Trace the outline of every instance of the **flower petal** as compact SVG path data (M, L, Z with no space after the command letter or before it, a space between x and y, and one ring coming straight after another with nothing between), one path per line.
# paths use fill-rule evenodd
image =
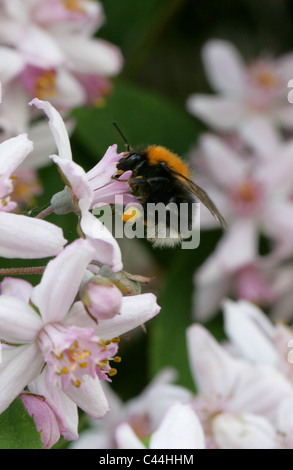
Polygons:
M45 449L49 449L59 440L60 436L60 432L58 423L57 418L52 410L45 400L41 397L30 394L23 393L20 396L24 404L27 411L33 418L35 422L37 429L41 436L42 443Z
M199 286L202 285L206 285L216 281L223 281L224 277L232 274L242 267L255 261L257 257L257 241L256 228L253 221L244 218L236 221L234 223L217 245L215 252L209 257L196 274L196 280Z
M205 45L203 49L203 61L209 82L214 89L214 90L231 96L242 97L244 96L246 85L246 67L244 62L238 51L231 42L221 40L210 40Z
M78 413L76 404L70 399L67 396L63 391L50 382L49 377L48 369L46 366L41 374L31 383L29 385L29 391L36 395L43 396L50 407L58 418L60 433L68 440L74 440L78 438Z
M133 296L123 297L122 308L121 306L120 314L109 320L100 320L97 327L97 332L100 337L104 339L110 339L123 334L148 321L159 313L160 309L156 301L156 297L152 293L142 294Z
M25 343L34 340L42 326L42 321L40 316L26 303L18 298L5 295L0 295L0 338L5 341L13 343Z
M233 415L223 413L214 418L212 425L214 438L217 444L220 449L274 449L278 448L276 433L272 425L264 417L250 414Z
M146 448L139 439L132 428L128 423L121 423L116 429L115 433L115 437L117 444L118 449L144 449Z
M228 299L223 302L225 325L225 330L230 339L244 357L251 361L276 365L279 360L279 354L273 343L275 333L273 325L268 320L266 316L254 305L246 301L242 301L234 302Z
M247 369L247 365L242 361L234 358L220 346L210 333L206 329L200 325L195 324L187 329L187 339L189 359L192 374L195 382L200 392L216 394L224 397L230 394L238 380L238 377Z
M266 161L274 157L275 153L279 151L281 144L281 136L273 124L263 117L256 117L251 119L244 124L239 131L241 136L244 140L252 149L256 154L257 152L257 157L261 157Z
M204 153L204 157L208 167L208 169L214 181L225 188L228 188L241 183L247 174L248 164L241 156L218 137L207 133L200 138L200 148ZM219 171L219 168L225 168L225 171Z
M71 62L72 69L78 72L87 73L96 73L102 76L112 76L117 74L121 70L123 63L123 59L119 49L106 41L88 38L84 35L71 35L70 38L64 36L63 39L60 34L58 38L62 48Z
M30 383L40 371L43 363L43 358L36 345L33 343L24 346L20 346L15 348L2 351L2 364L0 364L0 413L2 413L22 391L24 387Z
M49 119L49 125L57 146L59 156L67 160L72 160L72 155L69 137L67 131L64 121L59 113L48 101L43 101L35 98L28 104L36 106L39 109L43 110L46 114Z
M51 164L51 160L48 156L56 153L56 145L52 134L48 130L48 123L43 120L32 124L34 125L29 127L28 132L29 137L34 143L34 149L31 155L26 159L22 165L22 167L32 169L38 169ZM73 131L75 123L72 119L65 120L65 122L68 133L71 135Z
M63 319L68 312L73 303L86 269L93 256L93 250L86 240L79 239L69 245L53 260L49 262L44 273L40 284L34 288L32 295L32 301L39 309L44 321L49 322L59 321Z
M15 77L20 73L24 66L24 61L21 55L16 51L11 48L0 46L0 79L2 84L9 81Z
M59 168L65 177L67 181L74 200L77 200L78 205L81 211L87 211L90 207L93 197L93 193L87 180L87 176L82 167L72 161L66 160L62 158L57 156L53 156L52 158ZM52 198L52 204L55 204L54 200L59 193Z
M59 109L70 110L78 107L84 105L86 100L86 96L84 90L77 79L69 72L65 69L59 68L56 77L56 97L52 98L52 102Z
M244 106L240 101L238 102L232 99L205 95L196 94L189 97L186 105L189 112L201 119L207 124L220 131L230 131L238 128L243 119L245 111Z
M0 291L1 295L5 295L18 298L22 300L28 304L29 302L33 287L30 283L22 279L6 277L0 284Z
M8 258L26 258L30 259L37 258L43 258L56 255L61 251L66 242L63 236L62 230L54 224L38 219L16 214L0 212L0 224L1 228L0 235L0 256Z
M281 402L289 397L292 397L292 386L283 373L278 371L275 367L271 367L266 365L252 365L247 368L247 370L240 374L235 382L233 395L230 400L229 405L230 410L236 412L245 412L257 414L264 416L272 422L276 422L278 413L278 407Z
M25 59L26 63L42 68L48 69L60 66L64 60L63 54L57 43L52 35L48 33L43 29L34 26L30 26L25 29L26 34L19 43L18 47Z
M4 175L10 176L13 172L24 160L33 149L33 142L28 139L26 134L22 134L5 141L0 144L0 177Z
M66 392L67 396L89 415L94 419L101 418L110 410L109 405L106 397L101 385L100 381L98 377L94 378L87 376L83 378L82 385L78 388L71 384Z
M190 406L179 403L176 403L170 407L159 427L152 435L150 441L150 449L205 449L205 440L203 430L199 420L195 413Z
M95 250L94 259L100 262L100 263L110 265L115 272L122 270L122 261L120 248L116 240L106 226L104 225L88 211L84 211L80 222L81 228L87 239Z

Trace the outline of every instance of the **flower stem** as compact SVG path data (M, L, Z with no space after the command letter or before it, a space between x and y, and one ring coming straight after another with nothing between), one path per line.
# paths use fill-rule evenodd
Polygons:
M0 276L13 276L20 275L39 274L43 274L44 270L45 270L45 266L39 266L37 267L33 267L13 268L4 268L0 269Z
M39 213L35 218L42 219L46 217L47 215L51 214L54 210L52 205L51 205L44 210Z

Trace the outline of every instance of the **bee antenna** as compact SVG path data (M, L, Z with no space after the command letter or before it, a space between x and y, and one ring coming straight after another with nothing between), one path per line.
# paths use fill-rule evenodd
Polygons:
M124 141L126 144L128 153L130 150L130 146L125 136L119 127L116 122L112 122L112 123Z

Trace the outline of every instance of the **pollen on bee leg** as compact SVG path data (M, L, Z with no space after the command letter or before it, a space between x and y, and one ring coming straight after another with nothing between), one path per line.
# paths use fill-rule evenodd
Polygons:
M122 218L124 222L129 222L129 221L134 223L142 217L142 213L137 207L133 206L130 207L124 211Z

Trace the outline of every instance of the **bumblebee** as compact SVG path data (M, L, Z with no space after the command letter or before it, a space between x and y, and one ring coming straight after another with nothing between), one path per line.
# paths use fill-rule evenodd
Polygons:
M178 224L187 226L190 231L194 225L195 214L194 210L195 202L199 201L205 205L222 226L226 229L226 221L206 192L191 180L191 173L188 167L179 156L162 146L151 145L141 150L131 149L125 137L117 125L113 123L127 145L127 150L124 155L117 163L117 171L113 178L118 180L124 172L131 170L133 175L128 179L128 183L141 202L143 208L144 220L148 230L147 238L156 246L173 246L179 243L184 238L178 228ZM161 226L161 221L154 214L152 218L147 210L148 206L156 207L160 202L167 208L172 207L171 211L168 211L167 216L163 223L164 227ZM174 208L176 213L175 224L172 215ZM169 230L167 235L165 235L166 224ZM164 228L164 235L161 234Z

